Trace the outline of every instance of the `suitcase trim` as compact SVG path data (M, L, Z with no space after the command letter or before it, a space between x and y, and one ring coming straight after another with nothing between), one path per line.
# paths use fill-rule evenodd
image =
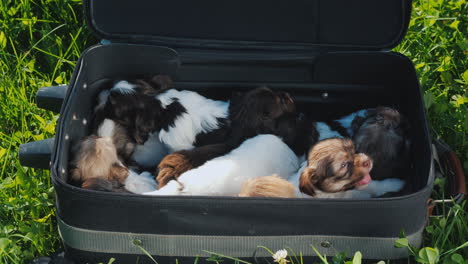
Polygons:
M353 252L360 251L366 259L400 259L408 257L408 251L404 248L394 248L394 242L399 237L363 237L318 235L286 236L217 236L148 234L123 232L99 231L74 227L67 224L58 217L58 229L63 242L70 247L82 251L114 254L145 255L143 249L152 256L185 257L210 257L212 252L234 257L267 257L271 256L268 251L262 249L258 246L263 246L273 250L285 248L291 249L297 252L302 252L302 256L316 256L311 246L316 247L321 254L332 255L344 251ZM422 242L422 234L425 226L423 225L419 230L406 236L411 245L419 247Z

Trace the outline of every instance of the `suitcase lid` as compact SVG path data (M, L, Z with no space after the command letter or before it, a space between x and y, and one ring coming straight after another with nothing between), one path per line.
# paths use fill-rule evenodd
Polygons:
M397 45L405 35L409 22L411 10L411 0L294 0L290 1L278 0L241 0L231 1L209 0L196 1L190 0L84 0L86 18L88 25L98 37L116 42L150 43L172 47L230 49L293 50L303 51L320 49L341 50L372 50L389 49Z

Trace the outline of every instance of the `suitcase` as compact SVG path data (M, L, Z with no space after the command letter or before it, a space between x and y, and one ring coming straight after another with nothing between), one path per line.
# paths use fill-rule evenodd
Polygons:
M66 258L76 263L107 263L111 257L118 263L153 263L147 253L161 263L192 263L196 257L207 258L212 252L252 261L271 255L259 245L275 250L289 248L306 257L315 256L311 244L323 254L332 255L340 251L361 251L366 259L401 259L408 255L406 250L392 246L403 229L412 246L420 246L427 217L427 202L433 186L434 166L428 128L418 79L412 62L401 54L389 51L403 39L409 23L411 8L411 0L372 0L346 1L342 0L246 1L214 1L84 0L84 9L88 26L102 42L84 51L77 64L69 85L39 89L37 106L60 112L55 138L21 145L20 158L25 166L49 168L56 193L57 220ZM411 121L411 168L406 175L412 186L411 193L396 197L364 200L328 199L291 199L216 197L157 197L99 192L77 188L67 183L70 147L89 133L93 106L101 83L112 78L127 78L159 73L171 75L177 89L193 90L214 99L227 99L233 90L244 90L263 85L289 92L300 109L317 120L327 120L359 109L384 105L396 107Z

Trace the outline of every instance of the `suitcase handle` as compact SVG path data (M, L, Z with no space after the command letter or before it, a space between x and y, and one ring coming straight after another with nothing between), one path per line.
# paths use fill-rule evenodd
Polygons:
M50 169L51 155L54 144L54 138L47 139L21 144L19 148L19 158L21 165L28 167L44 169Z
M64 99L66 95L68 87L67 85L63 85L59 86L55 86L45 87L39 88L36 94L36 103L38 107L55 112L55 113L59 113Z
M445 159L448 165L448 170L449 190L451 195L455 200L459 199L463 199L466 194L466 187L464 171L460 161L456 154L452 151L448 151L443 154L443 159Z
M466 194L466 180L461 162L453 150L443 141L438 137L434 140L434 144L439 155L441 165L445 167L445 175L448 181L449 190L448 190L452 198L457 202L461 202L464 198Z

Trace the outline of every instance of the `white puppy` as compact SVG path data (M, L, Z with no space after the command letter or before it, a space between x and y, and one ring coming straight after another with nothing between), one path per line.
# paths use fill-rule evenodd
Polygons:
M146 195L196 195L219 196L235 196L239 194L243 182L250 179L267 175L276 174L286 177L296 172L299 166L298 158L292 150L279 138L273 135L260 135L243 142L240 146L224 156L219 157L209 161L200 167L183 173L178 179L178 181L172 180L165 186L156 191L144 193Z

